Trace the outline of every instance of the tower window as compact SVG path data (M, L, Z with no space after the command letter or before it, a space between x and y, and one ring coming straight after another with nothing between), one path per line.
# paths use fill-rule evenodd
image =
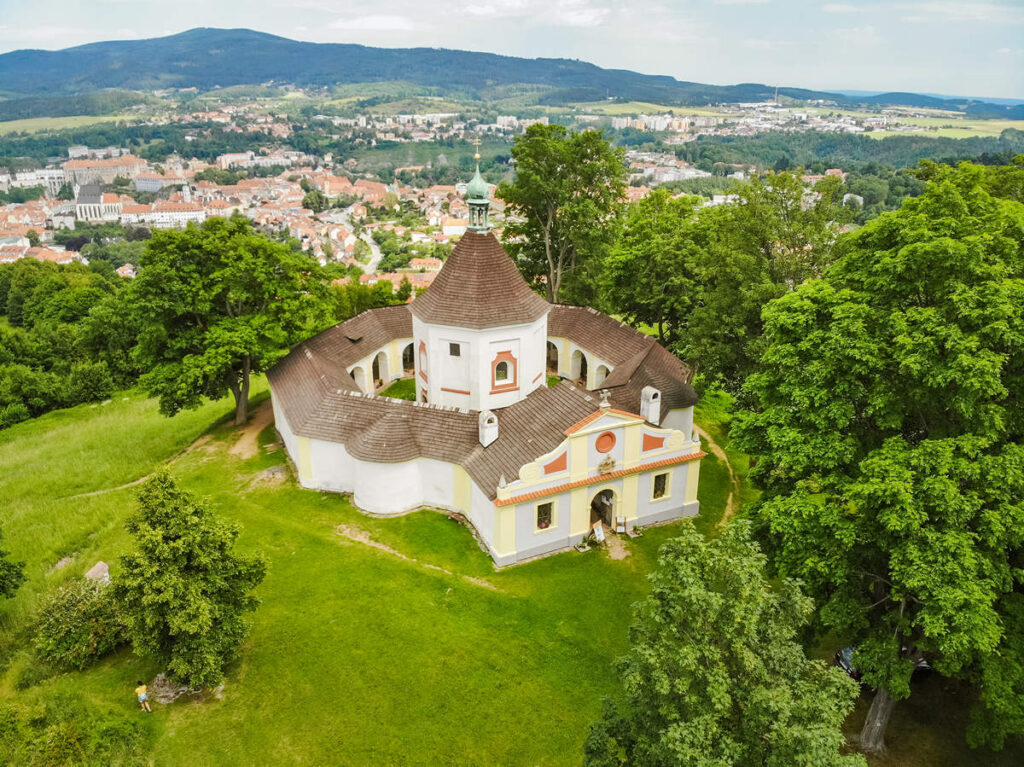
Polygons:
M654 476L652 498L655 499L659 499L666 496L668 484L668 473L661 473Z
M498 363L495 369L495 381L507 381L509 377L509 367L507 362L503 361Z
M461 356L461 349L460 344L456 343L450 343L449 348L450 356L457 357Z

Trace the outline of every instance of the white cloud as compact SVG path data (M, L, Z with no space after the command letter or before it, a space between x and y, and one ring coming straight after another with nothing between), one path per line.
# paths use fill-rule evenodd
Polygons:
M1024 7L990 2L958 2L942 0L931 2L899 3L895 7L908 13L902 20L914 23L947 22L972 22L992 24L1015 24L1024 23Z
M714 4L719 5L736 5L759 4L767 4L771 0L713 0Z
M828 36L834 40L861 46L876 46L885 42L884 38L873 25L869 25L846 28L838 28L831 30Z
M489 18L507 18L522 15L529 9L527 0L491 0L487 2L472 2L464 7L464 12L473 16Z
M607 8L594 7L586 0L559 0L556 5L551 11L550 19L557 24L572 27L591 27L599 25L603 22L610 12Z
M850 4L842 3L827 3L821 6L822 11L826 13L839 14L843 14L856 13L862 10L862 9Z
M410 18L406 16L390 15L369 15L360 17L337 19L330 24L330 28L344 30L375 31L411 31L417 29L417 24Z

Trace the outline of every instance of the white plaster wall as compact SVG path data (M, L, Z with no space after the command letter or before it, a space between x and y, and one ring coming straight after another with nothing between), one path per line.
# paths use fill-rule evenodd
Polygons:
M430 459L420 459L416 460L420 474L420 490L421 504L431 506L442 506L450 509L455 508L454 489L454 469L451 463Z
M681 431L689 440L693 432L693 415L694 409L691 405L690 407L673 409L666 414L662 413L660 428L669 429L675 429Z
M655 469L640 475L638 479L638 515L637 524L643 524L645 517L650 517L654 515L662 515L669 511L677 511L679 516L686 516L683 509L686 495L686 485L689 463L683 463L671 467ZM670 473L669 496L661 499L653 500L652 496L654 476L666 472Z
M493 547L495 531L495 508L492 500L486 496L482 490L471 479L471 508L466 515L493 554Z
M508 406L524 398L540 386L546 385L544 375L545 367L547 318L546 314L534 323L477 330L425 323L413 316L413 329L418 385L428 390L428 402L474 410L497 409ZM491 365L497 351L510 350L517 359L517 391L491 395ZM422 380L418 350L421 341L425 342L427 350L427 382ZM452 362L449 343L460 343L461 357ZM441 389L469 391L469 395L447 392Z
M516 560L565 547L569 545L571 518L571 492L566 492L556 495L518 504L515 508L515 532ZM556 505L553 526L541 531L536 530L536 503L553 501Z
M281 437L287 452L294 462L296 459L296 438L281 409L278 402L271 388L271 398L276 428Z
M353 481L355 460L348 453L343 444L316 439L310 439L310 446L312 487L337 492L352 492L354 488Z
M401 463L375 463L354 459L352 464L353 500L356 505L369 512L379 514L395 514L406 511L422 503L419 460L415 460Z

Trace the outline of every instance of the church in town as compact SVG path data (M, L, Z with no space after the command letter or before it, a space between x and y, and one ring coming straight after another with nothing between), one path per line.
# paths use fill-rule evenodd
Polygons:
M430 288L408 305L369 310L296 346L269 374L276 425L304 487L350 494L358 508L377 515L396 515L424 507L457 512L466 518L497 564L509 564L575 545L595 531L603 536L698 513L697 489L702 453L692 420L697 395L690 383L693 371L649 337L589 308L550 304L531 290L488 226L489 187L477 171L466 191L470 225ZM417 401L393 399L379 393L401 377L415 380Z

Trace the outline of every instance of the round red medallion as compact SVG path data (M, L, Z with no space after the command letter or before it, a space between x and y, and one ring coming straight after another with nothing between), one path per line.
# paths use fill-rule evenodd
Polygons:
M603 432L596 438L595 446L598 451L602 453L608 453L613 449L616 443L616 438L613 432Z

